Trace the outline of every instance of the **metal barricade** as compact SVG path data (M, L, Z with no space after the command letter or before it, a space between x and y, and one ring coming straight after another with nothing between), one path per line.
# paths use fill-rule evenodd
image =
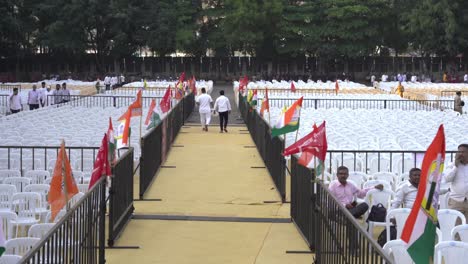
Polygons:
M47 95L47 104L52 105L59 106L68 105L76 107L126 107L135 101L135 96L120 96L114 95L106 96L108 95L102 96L73 95L67 96L69 99L69 101L64 103L62 95ZM161 102L162 97L142 97L142 107L149 107L153 99L155 100L157 105Z
M55 224L47 234L21 259L20 263L39 263L43 264L62 263L88 263L92 264L105 263L105 212L106 208L105 195L105 177L102 177L84 196L78 203L69 210L62 219Z

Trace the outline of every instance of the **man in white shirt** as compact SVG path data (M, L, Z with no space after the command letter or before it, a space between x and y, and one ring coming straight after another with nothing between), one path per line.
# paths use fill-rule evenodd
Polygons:
M28 92L28 98L27 103L29 106L30 110L38 109L39 107L39 97L40 95L38 91L37 92L37 87L35 84L32 86L32 90Z
M53 94L52 99L53 97L52 104L54 104L56 105L62 103L62 95L61 88L60 84L56 84L56 90L54 90L52 96Z
M223 131L227 133L228 114L229 114L231 110L231 106L229 100L225 95L224 97L224 90L220 90L220 95L216 100L214 106L214 111L216 111L219 113L220 123L220 133L223 133Z
M20 96L18 93L18 88L13 88L13 93L10 97L9 100L9 104L10 110L12 114L20 112L22 109L21 97Z
M203 129L201 130L205 131L208 131L208 126L211 120L211 107L212 99L210 95L206 94L206 90L207 89L203 88L201 89L202 93L197 99L197 104L199 104L199 110L201 122Z
M394 209L402 207L405 208L412 208L415 201L417 195L421 172L420 168L412 168L409 172L409 179L398 187L394 200L392 202L391 209Z
M70 101L70 91L68 90L67 89L65 81L63 84L62 82L62 88L61 93L62 97L62 101L65 103Z
M446 182L451 182L450 190L449 192L448 207L459 211L464 214L468 220L468 144L462 144L458 146L458 151L455 157L455 166L445 176Z
M46 84L45 82L41 82L41 86L38 90L39 96L39 103L41 107L45 107L46 101Z

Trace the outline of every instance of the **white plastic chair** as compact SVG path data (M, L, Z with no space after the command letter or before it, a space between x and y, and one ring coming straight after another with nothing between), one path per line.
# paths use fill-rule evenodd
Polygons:
M11 199L14 193L15 194L17 192L16 188L14 185L6 184L0 184L0 212L11 212L12 210L11 203Z
M50 185L48 184L30 184L25 187L24 192L31 192L40 194L41 198L40 203L36 205L36 215L38 215L39 216L41 221L44 221L47 213L49 211L48 208L49 205L47 199L48 194L50 189Z
M452 240L456 241L456 235L458 234L459 237L462 243L463 242L468 243L468 224L463 224L465 225L459 225L454 227L451 232Z
M451 240L452 229L457 225L457 220L460 219L461 221L461 225L465 225L466 224L466 220L464 215L460 212L456 210L450 209L443 209L438 211L438 220L441 232L442 232L442 241L447 241Z
M84 195L84 193L80 192L76 194L68 201L70 208L74 206Z
M20 263L22 256L17 255L13 255L5 254L0 257L0 264L16 264Z
M363 188L364 189L371 187L373 187L379 184L382 184L386 190L392 190L392 186L391 185L388 181L382 180L369 180L365 182L364 181L362 189Z
M44 180L50 177L50 173L48 171L44 170L31 170L33 171L28 171L25 173L25 177L31 179L31 184L42 184L46 181Z
M3 181L3 185L4 184L14 185L16 188L18 192L19 192L23 191L24 187L28 185L29 185L31 180L29 178L21 177L9 177L11 178L7 178Z
M16 220L18 218L17 217L16 213L12 212L0 212L0 218L2 221L2 225L4 234L6 239L11 239L15 237L14 232L14 228L12 222Z
M51 219L52 215L51 211L48 212L46 216L46 221L44 222L48 223L58 223L62 217L63 218L66 214L66 211L64 210L60 210L53 221L54 222L51 222Z
M457 241L444 241L439 243L435 247L435 255L434 264L441 264L464 263L464 260L468 259L468 243L461 242Z
M13 221L12 220L12 224L17 227L16 230L16 236L18 236L20 226L30 226L39 222L36 218L36 207L38 203L39 205L41 199L40 194L36 193L15 193L12 198L12 203L16 208L18 215L17 220Z
M405 224L408 217L411 211L411 209L407 208L399 208L397 209L393 209L388 211L386 216L386 220L385 224L386 228L387 241L391 241L390 234L390 226L391 228L392 224L389 220L393 218L395 219L396 228L397 232L396 239L400 239Z
M2 181L6 178L13 177L21 177L21 172L18 170L0 170L0 182L4 182Z
M362 172L356 171L351 171L350 170L348 179L353 181L353 182L357 184L355 185L359 188L361 188L363 183L368 180L368 175Z
M389 172L378 172L371 175L372 179L379 180L384 180L391 183L392 186L395 186L395 178L397 178L396 174Z
M22 237L20 238L16 238L6 241L6 249L5 253L10 254L18 255L20 256L24 256L36 243L40 241L40 239L38 238L26 237Z
M386 208L390 208L390 203L393 198L394 198L394 193L390 190L383 189L382 191L375 189L368 191L365 198L365 202L368 204L369 208L368 212L366 212L365 217L366 220L372 208L373 205L376 205L380 203ZM369 234L373 234L374 225L375 226L385 226L385 222L380 222L368 221L368 226Z
M446 193L444 194L440 194L439 197L439 209L448 209L448 194L450 193Z
M53 223L44 223L40 224L35 224L31 226L28 232L28 237L42 238L55 224Z
M390 257L393 261L393 263L404 264L412 264L414 263L411 257L407 252L406 243L400 239L389 241L384 245L383 249Z
M77 185L79 192L84 193L88 192L89 186L89 184L77 184Z

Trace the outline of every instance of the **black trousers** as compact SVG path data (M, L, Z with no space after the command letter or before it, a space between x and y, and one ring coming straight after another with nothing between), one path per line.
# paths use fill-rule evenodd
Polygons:
M226 112L219 112L220 126L220 128L221 130L226 129L228 121L228 111L224 111Z
M351 251L356 251L359 247L359 233L351 223L352 222L348 222L347 231L347 232L349 247ZM356 218L358 218L362 216L367 211L369 207L367 203L361 203L354 208L348 209L351 214Z
M29 104L29 106L30 110L34 110L39 108L39 104Z
M22 110L16 110L10 109L10 110L12 114L18 113Z

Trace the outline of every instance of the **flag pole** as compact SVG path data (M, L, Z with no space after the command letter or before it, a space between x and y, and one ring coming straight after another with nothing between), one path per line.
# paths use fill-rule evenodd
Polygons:
M139 137L141 140L142 134L142 120L143 112L141 116L140 114L140 118L139 133Z
M66 176L66 166L65 161L66 155L65 150L65 142L63 138L62 140L62 144L63 148L62 155L62 182L64 186L65 202L66 208L66 212L68 212L70 208L69 209L68 198L68 186Z

